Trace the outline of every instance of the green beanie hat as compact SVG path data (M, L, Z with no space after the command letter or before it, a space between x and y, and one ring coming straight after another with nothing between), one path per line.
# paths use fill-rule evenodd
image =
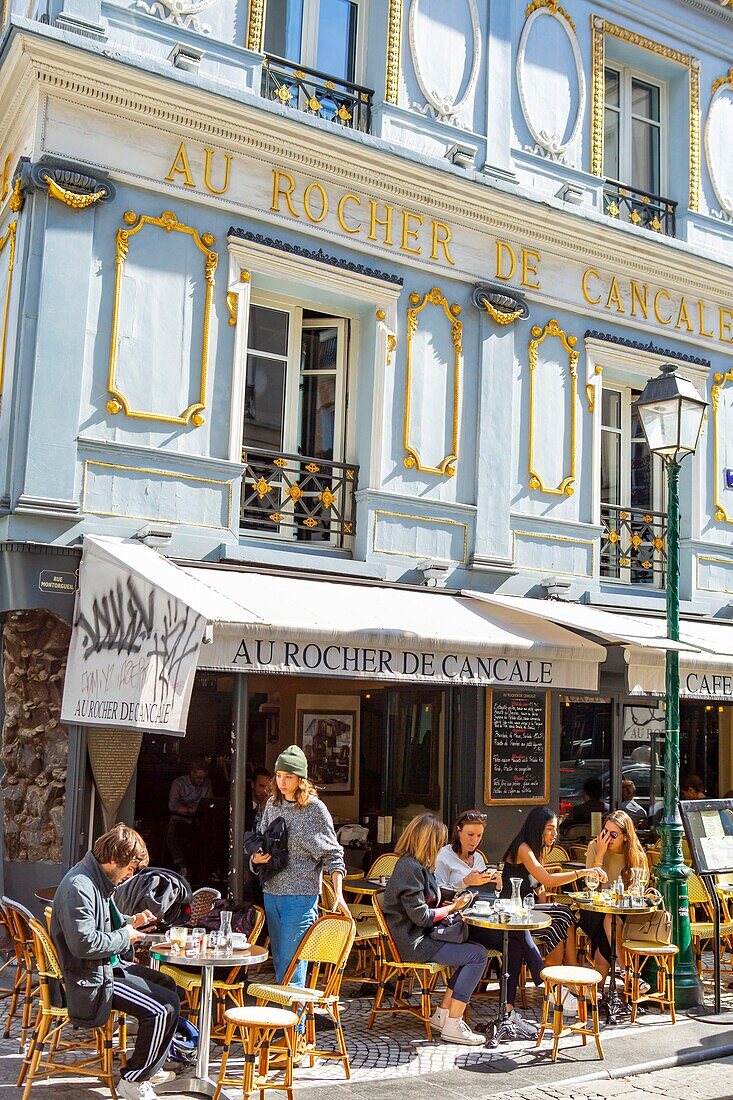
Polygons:
M281 771L289 773L304 779L308 779L308 764L306 756L300 747L294 744L289 746L279 754L275 762L274 771Z

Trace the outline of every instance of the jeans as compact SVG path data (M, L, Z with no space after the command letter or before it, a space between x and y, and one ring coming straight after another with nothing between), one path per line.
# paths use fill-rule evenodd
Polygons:
M264 902L276 982L281 983L290 962L296 952L305 933L318 917L317 896L297 895L276 895L264 892ZM289 984L304 986L307 973L307 962L299 962Z
M442 943L431 961L457 968L447 983L452 995L456 1000L467 1003L482 977L487 961L487 950L480 944L468 941L460 944L450 943Z

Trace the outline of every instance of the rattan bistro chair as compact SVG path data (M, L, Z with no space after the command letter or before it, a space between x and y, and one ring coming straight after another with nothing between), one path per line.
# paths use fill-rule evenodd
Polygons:
M269 1003L292 1009L305 1023L305 1053L312 1067L315 1057L341 1060L346 1078L350 1078L350 1064L340 1017L340 991L344 970L355 938L355 921L343 914L332 913L318 918L304 935L285 973L281 984L259 982L251 983L247 990L248 995L255 998L259 1007ZM315 1008L323 1009L333 1022L338 1050L316 1048ZM306 985L302 987L291 984L297 965L304 960L308 965ZM286 1048L272 1047L284 1054Z
M18 1077L17 1086L25 1085L21 1100L28 1100L33 1083L40 1078L66 1074L98 1078L109 1089L114 1100L116 1095L112 1076L114 1013L111 1013L105 1025L92 1029L93 1043L91 1049L85 1042L62 1041L62 1033L70 1023L65 1001L63 975L55 948L47 932L39 922L31 917L28 923L33 945L35 965L39 980L39 1002L33 1033ZM69 1056L74 1049L89 1056L71 1060Z
M16 968L4 1034L5 1039L10 1036L11 1029L20 1001L21 1005L21 1029L18 1048L23 1051L26 1045L27 1035L31 1025L33 1002L38 989L38 980L35 970L35 960L33 940L30 924L34 916L25 906L4 896L2 902L6 925L11 934Z
M451 968L436 962L407 962L402 960L383 914L379 895L373 895L372 902L380 934L379 980L368 1024L371 1030L378 1013L391 1013L406 1012L423 1022L428 1040L432 1040L431 1011L431 997L439 976L448 976ZM404 983L411 976L417 977L420 983L419 1007L404 1000ZM382 1006L387 984L391 979L395 982L391 1005Z
M715 934L713 904L703 880L695 872L688 874L687 883L690 911L692 940L698 971L701 977L703 976L703 951L716 949L713 942ZM720 926L720 943L716 946L720 953L721 967L724 963L726 950L733 955L733 920L722 920Z

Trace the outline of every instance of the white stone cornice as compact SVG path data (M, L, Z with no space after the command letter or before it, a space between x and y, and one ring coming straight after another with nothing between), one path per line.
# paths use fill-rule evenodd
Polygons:
M111 118L123 118L178 141L185 139L329 182L343 190L353 187L442 219L467 231L507 237L591 265L607 266L611 255L618 272L645 276L681 293L698 292L714 300L727 301L731 269L718 258L702 256L684 242L618 226L594 212L570 213L560 203L504 185L491 186L478 174L459 174L417 158L410 150L400 154L378 139L307 126L296 117L218 95L200 87L175 83L159 75L40 34L17 30L0 72L0 105L21 104L23 96L36 95L68 101ZM406 258L352 239L348 243L374 257ZM476 270L444 272L457 279L473 280L480 266L477 258ZM186 199L214 203L211 195L186 191ZM117 171L112 176L140 183L142 177ZM151 181L170 195L170 187Z

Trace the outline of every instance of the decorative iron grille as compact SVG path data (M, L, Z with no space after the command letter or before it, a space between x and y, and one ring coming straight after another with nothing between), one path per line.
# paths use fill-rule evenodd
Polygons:
M601 504L601 522L604 528L601 538L600 561L601 575L633 583L664 584L666 572L667 544L667 513L607 504Z
M267 98L335 124L370 133L373 90L288 61L278 57L269 55L264 58L262 74L262 95Z
M628 221L634 224L665 235L675 236L675 214L677 203L669 199L641 191L612 180L606 180L604 187L604 212L611 217Z
M299 455L263 450L252 451L244 450L241 458L245 465L240 508L240 530L262 532L273 538L289 540L325 542L342 549L350 547L355 531L355 496L358 480L358 466Z

